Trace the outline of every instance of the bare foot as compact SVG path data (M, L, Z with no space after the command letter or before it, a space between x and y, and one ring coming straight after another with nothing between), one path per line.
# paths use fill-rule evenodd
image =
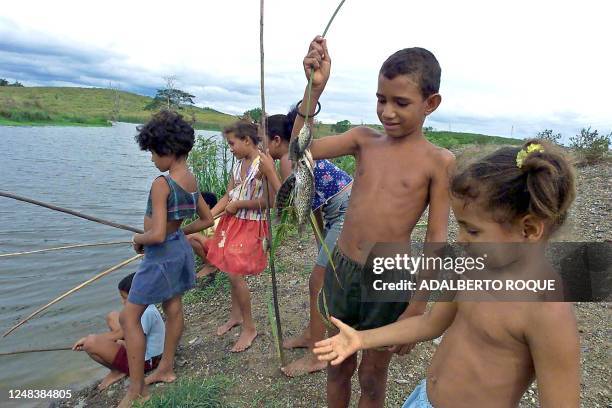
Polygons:
M251 345L253 341L257 336L257 331L254 329L245 329L243 328L239 337L237 341L233 347L232 346L231 352L242 352L248 349Z
M117 407L118 408L131 408L134 402L144 403L150 399L150 395L147 387L145 386L140 394L131 393L128 388L128 391Z
M310 351L306 355L299 359L294 361L286 366L281 368L282 372L289 377L295 377L311 373L325 369L328 363L324 361L319 361L315 355Z
M307 334L303 333L301 335L292 337L287 339L283 341L283 349L304 348L308 348L310 344L310 338Z
M218 269L211 265L206 265L197 273L196 277L200 278L204 277L213 273Z
M167 383L171 383L175 381L177 377L173 370L166 370L162 371L158 368L145 378L145 384L150 385L148 384L161 383L159 382Z
M120 380L126 376L126 374L119 371L113 370L111 370L104 378L101 382L97 387L100 391L107 389L109 386L115 383Z
M217 332L217 336L221 336L228 332L234 327L242 324L241 320L234 319L233 317L229 317L231 318L224 324L218 327Z

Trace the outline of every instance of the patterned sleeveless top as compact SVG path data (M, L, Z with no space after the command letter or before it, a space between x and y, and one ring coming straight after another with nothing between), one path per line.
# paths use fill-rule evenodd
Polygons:
M255 200L262 197L264 191L262 179L257 177L259 170L260 159L258 155L253 161L247 170L244 180L242 180L241 172L245 159L240 160L233 171L234 187L228 194L230 201L243 200ZM258 209L239 209L235 215L238 218L257 221L266 219L265 211Z
M349 184L353 181L352 177L328 160L317 160L314 167L315 189L314 199L311 208L314 211L327 203L327 201L336 195L341 191Z
M197 204L200 193L199 191L193 192L187 192L168 175L163 175L158 177L164 177L169 185L170 191L167 200L167 220L169 221L189 218L196 214ZM152 216L152 205L151 192L149 192L145 214L150 217Z

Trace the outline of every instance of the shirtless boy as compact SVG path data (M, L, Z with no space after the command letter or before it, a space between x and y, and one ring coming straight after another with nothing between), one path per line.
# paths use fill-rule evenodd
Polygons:
M319 296L319 310L348 321L351 326L358 329L376 328L424 312L425 302L397 303L360 303L360 296L348 296L348 291L359 291L360 277L370 249L378 242L409 242L414 227L429 204L429 213L426 240L430 242L446 242L449 207L448 183L449 171L454 166L454 157L450 152L428 142L422 132L423 122L441 103L439 92L440 67L432 53L420 48L411 48L395 52L383 65L378 76L377 113L385 131L381 133L366 127L356 127L342 134L313 140L310 150L315 160L351 155L357 159L352 192L343 227L333 254L334 269L327 267L323 289ZM397 346L389 351L365 350L359 366L359 380L361 388L359 407L382 407L384 403L388 366L393 352L406 353L412 346ZM330 75L331 61L325 40L317 36L312 42L303 63L307 78L313 68L313 76L309 118L313 113ZM354 354L338 365L328 367L327 398L329 407L347 407L350 401L351 379L357 367L357 360ZM305 120L298 114L293 130L293 136L297 135ZM305 115L308 93L306 89L300 108L300 114Z

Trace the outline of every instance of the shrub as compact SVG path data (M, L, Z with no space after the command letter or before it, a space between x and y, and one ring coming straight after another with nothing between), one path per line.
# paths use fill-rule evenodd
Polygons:
M559 145L561 144L560 142L562 135L559 133L554 134L552 129L546 129L538 133L537 136L538 139L543 139Z
M574 148L579 157L579 159L587 164L595 163L606 157L608 153L612 137L612 133L605 135L599 135L598 130L591 130L591 126L587 128L583 128L580 133L574 137L570 138L570 146Z
M347 120L342 120L331 126L331 130L336 133L343 133L347 131L351 128L351 122Z

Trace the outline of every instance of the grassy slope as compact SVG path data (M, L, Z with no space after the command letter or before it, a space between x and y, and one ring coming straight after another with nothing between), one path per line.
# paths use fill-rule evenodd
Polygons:
M115 105L115 91L108 89L65 87L0 87L0 124L31 123L55 123L64 124L77 123L104 124L111 119L113 109ZM142 109L152 98L126 92L118 91L120 108L118 120L136 123L144 123L150 116L152 112ZM191 108L186 108L180 112L188 118L195 117L196 121L196 127L205 128L220 128L235 120L234 116L215 111L211 109Z
M115 91L110 89L66 87L0 87L0 125L13 125L24 124L33 125L48 124L71 125L106 125L111 118L115 103ZM467 133L447 132L431 132L426 134L429 140L443 147L450 148L460 145L471 144L517 144L522 142L518 139L512 139ZM152 112L144 110L144 106L151 101L150 97L143 96L128 92L118 91L120 108L118 121L144 123L150 116ZM237 117L207 108L199 108L189 107L180 112L187 118L195 118L197 128L218 129L234 121ZM333 134L330 124L319 124L314 131L318 137ZM381 132L382 125L367 125Z

